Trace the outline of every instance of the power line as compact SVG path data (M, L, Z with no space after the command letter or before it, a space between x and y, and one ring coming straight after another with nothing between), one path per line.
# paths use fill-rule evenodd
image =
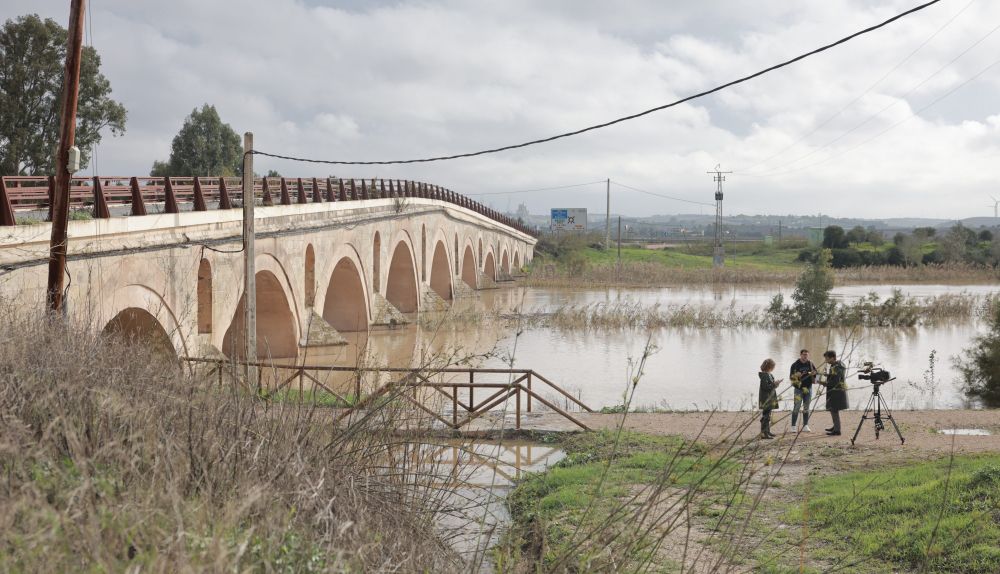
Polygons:
M744 173L766 163L790 150L807 138L827 125L873 90L877 86L908 61L950 25L977 0L971 0L967 4L906 56L873 83L864 91L813 128L777 152L744 168L739 168L737 172Z
M423 163L472 157L527 147L582 134L648 115L663 110L715 93L758 77L787 66L845 43L853 39L884 27L902 18L920 11L937 3L942 0L930 0L911 9L896 15L882 22L780 63L751 74L681 99L637 113L580 129L522 143L492 148L475 152L425 158L401 160L364 161L321 160L274 154L253 149L253 154L275 158L308 163L339 165L381 165Z
M714 204L681 198L658 193L648 191L623 184L611 179L611 183L617 186L637 192L661 198L698 205L711 207L715 207Z
M508 191L474 193L470 194L468 193L463 195L470 196L504 195L524 193L564 189L579 187L601 183L605 183L605 179L596 181L558 186Z

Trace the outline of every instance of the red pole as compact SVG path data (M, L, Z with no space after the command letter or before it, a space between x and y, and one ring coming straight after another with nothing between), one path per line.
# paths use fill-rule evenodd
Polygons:
M61 117L60 140L56 160L56 187L53 199L53 219L50 242L50 258L48 274L47 295L48 306L52 311L59 312L63 306L63 290L67 249L67 228L70 197L70 177L68 160L70 149L74 146L77 108L79 88L80 63L82 55L82 39L84 31L84 16L85 0L72 0L68 35L63 94L64 104Z

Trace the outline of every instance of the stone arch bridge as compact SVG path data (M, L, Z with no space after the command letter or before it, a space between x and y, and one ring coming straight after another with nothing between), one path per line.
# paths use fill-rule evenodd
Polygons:
M535 238L521 225L453 192L413 182L369 182L264 178L256 181L255 247L258 356L276 358L295 357L302 346L336 341L343 334L412 320L416 312L448 306L456 296L508 280L532 259ZM222 354L231 357L240 355L243 335L243 286L242 219L238 183L221 178L100 178L73 181L73 205L94 212L91 219L70 221L67 269L67 312L97 329L141 337L179 356ZM0 190L0 210L8 214L0 231L0 294L27 306L44 307L50 223L28 224L14 214L45 213L50 186L46 179L4 178ZM112 216L117 209L129 216Z

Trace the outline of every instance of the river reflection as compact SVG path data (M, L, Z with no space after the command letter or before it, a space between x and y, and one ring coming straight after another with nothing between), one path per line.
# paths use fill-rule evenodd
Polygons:
M810 329L771 330L752 328L621 330L567 330L540 328L517 329L463 322L438 324L432 319L423 326L411 325L364 334L348 334L349 345L305 349L299 361L311 364L355 365L360 360L368 365L415 366L438 360L446 363L467 357L477 366L531 368L573 393L594 409L620 404L633 372L631 367L642 355L648 339L656 348L648 359L632 400L633 406L681 410L723 409L732 410L751 408L756 400L758 367L769 356L779 363L777 376L787 378L787 370L802 348L810 349L816 361L827 348L849 353L851 366L868 359L882 365L898 379L882 389L893 408L956 408L962 404L951 357L962 353L972 338L986 327L975 321L918 328ZM647 305L714 305L750 309L766 305L776 292L790 293L791 287L727 287L718 290L691 288L581 290L513 287L478 292L477 296L457 300L455 309L476 308L503 311L547 312L566 305L629 301ZM835 288L835 296L847 300L875 292L885 298L897 287L910 296L922 297L953 293L986 294L1000 291L998 285L920 285L854 285ZM851 392L851 405L863 407L869 396L866 388ZM933 350L936 358L932 385L928 361ZM852 378L852 387L865 385Z

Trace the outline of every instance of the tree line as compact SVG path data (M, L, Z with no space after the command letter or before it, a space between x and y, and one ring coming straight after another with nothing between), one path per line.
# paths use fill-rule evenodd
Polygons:
M824 228L821 246L803 249L798 256L799 261L814 262L822 249L830 250L830 265L835 268L884 265L906 267L922 265L948 263L963 263L993 266L1000 265L1000 236L988 229L974 230L959 222L943 233L932 227L917 227L910 233L897 232L888 245L881 231L871 228L855 227L848 231L839 226L833 225Z

